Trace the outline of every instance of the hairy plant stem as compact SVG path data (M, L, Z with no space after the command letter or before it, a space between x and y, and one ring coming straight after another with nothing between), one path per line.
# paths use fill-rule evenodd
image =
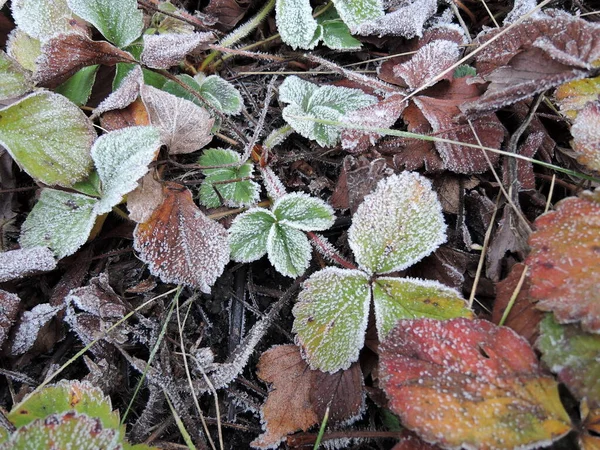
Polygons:
M268 150L270 150L282 142L290 135L294 132L294 131L290 125L287 124L283 126L272 131L267 137L263 143L263 146Z

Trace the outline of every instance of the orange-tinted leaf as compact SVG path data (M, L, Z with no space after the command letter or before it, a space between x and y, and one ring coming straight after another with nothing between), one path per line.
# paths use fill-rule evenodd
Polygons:
M580 446L582 450L600 450L600 408L590 409L584 401L581 408L583 423L583 430L579 437Z
M600 333L600 253L600 201L598 193L585 195L581 198L570 197L557 204L557 210L543 215L536 220L537 230L530 237L531 253L525 262L530 268L531 287L530 295L538 301L537 307L546 311L552 311L559 322L564 323L580 321L584 331Z
M500 448L528 447L537 443L546 444L568 433L571 428L570 420L559 399L556 381L542 374L533 351L526 341L508 328L498 327L487 321L458 318L444 321L429 319L401 320L379 347L382 385L390 400L390 408L401 417L403 424L429 442L438 443L445 447Z
M149 117L145 107L141 99L138 99L123 109L111 110L104 113L100 118L101 126L108 131L112 131L128 127L137 126L145 126L150 125Z
M151 273L161 278L162 282L183 284L197 288L206 293L210 293L210 287L222 273L225 265L229 260L229 249L226 229L218 223L206 217L193 202L191 192L182 186L175 183L165 183L163 189L164 201L153 213L148 221L137 225L134 234L134 247L139 253L139 257L148 264Z
M578 113L587 103L596 101L600 96L600 76L592 78L572 81L559 86L555 91L554 96L563 114L572 119L576 117Z
M579 155L577 159L581 163L594 170L600 171L600 134L598 131L600 128L600 100L593 103L589 103L580 111L571 128L571 132L574 138L573 143L573 148Z
M134 59L130 54L104 41L94 41L78 33L70 33L55 36L42 46L42 55L36 63L36 71L33 77L37 83L47 87L53 88L61 84L83 67L99 64L112 66L120 62L130 62Z

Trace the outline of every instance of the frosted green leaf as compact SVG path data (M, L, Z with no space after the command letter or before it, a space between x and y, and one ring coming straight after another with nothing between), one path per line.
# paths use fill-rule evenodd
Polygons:
M241 262L251 262L259 259L267 253L267 242L271 228L275 224L276 220L275 216L269 211L263 208L253 208L237 216L229 229L229 241L231 252L231 257L234 261Z
M84 67L55 89L56 92L63 95L77 105L82 106L86 104L89 99L96 78L96 74L99 67L97 64L92 66Z
M41 55L41 42L37 39L31 37L17 27L9 35L7 46L7 51L8 55L15 59L19 64L30 72L34 72L36 68L35 60Z
M205 78L200 83L200 93L206 101L218 110L227 115L235 115L240 113L243 107L243 100L241 95L237 89L231 83L216 75L212 75Z
M168 80L161 89L176 96L191 101L195 103L199 106L204 107L205 105L193 94L185 89L177 83L171 80ZM177 76L178 79L194 90L200 93L201 86L198 81L194 78L186 74L182 74Z
M294 49L298 48L307 49L314 48L313 36L317 30L317 22L312 16L312 8L310 4L310 0L277 0L276 5L276 20L277 28L281 37L282 41L289 45Z
M300 230L307 231L322 231L331 227L334 222L334 212L332 207L320 199L308 195L304 193L297 192L285 195L277 199L273 206L273 211L279 222Z
M436 12L438 5L438 0L404 0L393 12L368 20L357 26L353 26L346 22L350 27L353 33L363 35L371 35L375 34L381 36L387 35L402 36L408 39L417 36L422 36L426 21ZM353 3L353 0L344 0L345 3ZM345 18L343 13L338 9L342 18Z
M137 8L137 0L68 0L68 5L74 13L96 27L106 39L121 48L130 44L134 41L141 35L143 28L143 12Z
M67 4L67 0L13 0L11 4L13 17L18 28L33 38L43 41L50 39L55 34L72 31L72 26L69 22L72 17L72 13Z
M249 161L242 165L202 170L206 177L200 188L200 201L204 206L212 208L221 206L221 197L227 206L234 207L251 206L259 200L260 186L252 180L234 181L252 176L253 166ZM232 150L224 149L209 149L204 151L197 163L202 166L215 166L241 163L241 156ZM227 183L218 182L232 181Z
M361 48L361 42L353 37L348 27L339 16L334 8L331 8L324 13L320 15L317 19L320 29L320 37L325 45L330 48L336 50L356 50Z
M306 108L310 99L314 93L319 87L318 85L304 80L296 76L288 76L282 83L279 88L279 98L282 102L299 105L300 106Z
M9 106L0 110L0 145L4 146L19 165L32 177L48 185L70 186L88 175L91 168L90 150L96 134L90 121L80 109L61 95L45 91L32 94Z
M373 284L373 296L376 321L378 334L381 340L393 328L398 320L403 319L429 318L442 320L460 317L472 317L472 313L467 307L465 301L457 291L435 281L407 278L382 277L375 280Z
M3 81L0 85L0 100L12 98L20 96L32 90L33 86L29 76L14 59L9 56L4 52L0 50L0 77Z
M368 319L371 294L368 276L361 271L329 267L315 273L306 281L293 309L294 320L293 331L297 334L296 341L301 347L307 361L312 369L331 372L347 368L358 359L359 353L363 346Z
M383 4L382 0L334 0L333 2L342 20L352 29L357 27L364 22L376 19L384 15Z
M600 407L600 335L583 332L578 325L562 325L557 322L552 314L547 314L540 324L540 336L536 344L542 353L542 360L551 370L557 374L560 381L565 384L578 400L586 399L591 409Z
M366 197L355 213L349 232L349 243L359 266L370 273L383 274L407 268L432 252L440 245L446 241L446 229L440 204L429 180L416 173L404 172L399 175L394 175L380 181L375 191Z
M91 150L92 157L102 184L102 196L95 208L96 214L102 214L111 211L112 207L120 203L124 195L136 189L138 180L148 172L148 166L153 160L160 147L160 133L157 128L149 126L142 127L130 127L110 132L98 138Z
M112 110L124 109L138 98L141 86L144 84L144 79L142 69L136 65L127 75L122 81L118 87L95 108L91 117L94 118L105 112Z
M309 110L315 106L325 106L333 109L343 114L355 110L368 106L376 102L376 98L372 96L364 94L362 90L329 85L325 85L318 88L310 98L308 106Z
M267 252L269 260L278 272L286 276L295 278L303 274L308 267L311 258L312 248L305 234L301 231L283 224L275 224L270 229L267 241Z
M97 215L93 210L97 200L83 195L54 190L46 188L42 190L40 198L21 227L20 243L23 248L29 248L43 246L50 248L59 259L74 253L86 242L95 222Z

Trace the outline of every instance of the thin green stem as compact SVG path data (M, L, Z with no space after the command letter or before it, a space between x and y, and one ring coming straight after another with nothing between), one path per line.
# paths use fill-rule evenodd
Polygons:
M263 143L263 146L269 150L270 150L285 140L288 136L294 132L291 126L287 124L283 126L272 131L267 137Z

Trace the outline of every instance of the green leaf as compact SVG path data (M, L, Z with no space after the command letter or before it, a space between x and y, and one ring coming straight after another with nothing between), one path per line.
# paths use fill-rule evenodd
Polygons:
M70 22L72 15L66 0L14 0L11 2L13 17L18 28L31 37L43 41L49 39L55 34L73 31Z
M465 301L457 291L434 281L409 278L382 277L375 280L373 284L373 296L378 334L381 340L392 329L398 320L403 319L429 318L442 320L460 317L472 317L472 313L467 307Z
M70 186L74 183L83 179L89 174L91 167L90 149L95 138L96 134L90 121L83 112L63 96L45 91L32 94L0 111L0 142L23 169L34 178L48 185Z
M320 34L325 45L330 48L336 50L356 50L361 48L361 42L353 37L347 25L343 22L334 8L331 8L317 18L317 22L322 30Z
M378 18L384 15L383 4L382 0L332 0L342 20L352 29L354 29L364 22Z
M237 89L231 83L216 75L212 75L205 78L200 84L200 93L206 101L218 110L227 115L235 115L240 113L243 107L243 100L241 95Z
M578 325L560 325L554 318L553 314L548 314L540 324L540 336L536 344L542 353L542 360L553 372L557 373L559 380L564 383L578 400L586 399L591 409L600 408L600 335L583 332Z
M97 171L93 170L90 174L89 177L82 181L74 184L71 188L78 192L92 197L101 197L101 182Z
M102 34L106 39L119 47L124 47L130 44L134 41L141 35L143 28L143 12L137 8L137 0L120 0L115 2L114 0L68 0L68 4L72 11L80 17L94 25Z
M349 243L359 266L370 273L383 274L407 268L432 252L446 240L446 229L440 204L429 180L416 173L404 172L399 175L394 175L380 181L374 193L365 197L355 214L349 232Z
M267 241L267 252L269 260L278 272L286 276L295 278L303 274L308 267L311 257L312 249L307 237L303 232L282 223L271 226Z
M112 84L113 92L117 90L123 81L135 67L139 67L134 64L126 63L118 63L116 66L116 72ZM143 79L145 84L154 87L158 89L162 89L166 82L170 80L160 74L142 67ZM137 60L139 60L143 49L143 44L134 43L123 50L127 51Z
M194 95L172 80L168 80L161 89L176 96L191 101L195 103L199 106L204 107L205 105ZM186 74L181 75L177 76L178 79L199 93L200 93L201 87L197 80L190 76Z
M97 200L83 195L54 190L46 188L42 190L40 198L21 227L20 243L23 248L29 248L43 246L50 248L59 259L74 253L85 243L93 227L97 215L94 210Z
M215 190L217 190L227 206L234 207L250 206L254 204L258 201L260 192L260 186L255 182L251 180L238 181L221 184L215 184L213 183L252 177L253 163L247 162L238 166L225 167L217 169L203 169L202 171L206 177L200 188L200 201L204 206L212 208L221 206L221 201ZM199 159L198 164L205 166L217 166L221 165L239 163L241 159L240 155L232 150L222 149L207 149Z
M9 56L4 52L0 50L0 78L2 78L2 82L0 85L0 100L12 98L20 96L32 90L33 86L29 76L14 59Z
M273 211L279 222L303 231L322 231L331 227L334 222L334 209L322 200L297 191L296 193L287 194L277 199L273 206Z
M263 208L253 208L237 216L229 229L229 241L231 252L231 257L234 261L241 262L251 262L259 259L267 253L267 241L271 227L275 224L276 218L271 212Z
M96 78L96 74L99 67L97 64L92 66L84 67L55 89L56 92L63 95L77 105L82 106L86 104L89 99Z
M19 63L22 67L31 72L36 70L35 60L41 55L41 42L37 39L31 37L17 27L9 34L9 38L7 44L7 53Z
M160 133L157 128L149 126L130 127L110 132L100 137L93 146L91 152L99 177L102 183L102 196L95 209L97 214L102 214L111 211L112 207L120 203L123 196L136 188L138 180L148 172L148 166L153 160L160 147Z
M278 30L282 40L294 49L298 48L309 49L313 48L316 43L313 43L313 37L318 28L316 20L312 16L312 8L310 4L310 0L277 0L276 5L276 22Z
M455 69L453 74L453 78L461 78L467 76L475 76L476 74L476 69L468 65L463 64L459 66Z
M291 76L286 78L279 88L279 98L282 102L299 105L303 108L307 108L308 102L312 96L319 87L317 84L306 81L296 76Z
M297 341L302 348L306 359L312 369L331 372L347 368L357 359L364 344L364 338L367 325L371 294L368 276L362 271L329 267L315 273L306 281L293 309L294 321L293 332L297 333Z

